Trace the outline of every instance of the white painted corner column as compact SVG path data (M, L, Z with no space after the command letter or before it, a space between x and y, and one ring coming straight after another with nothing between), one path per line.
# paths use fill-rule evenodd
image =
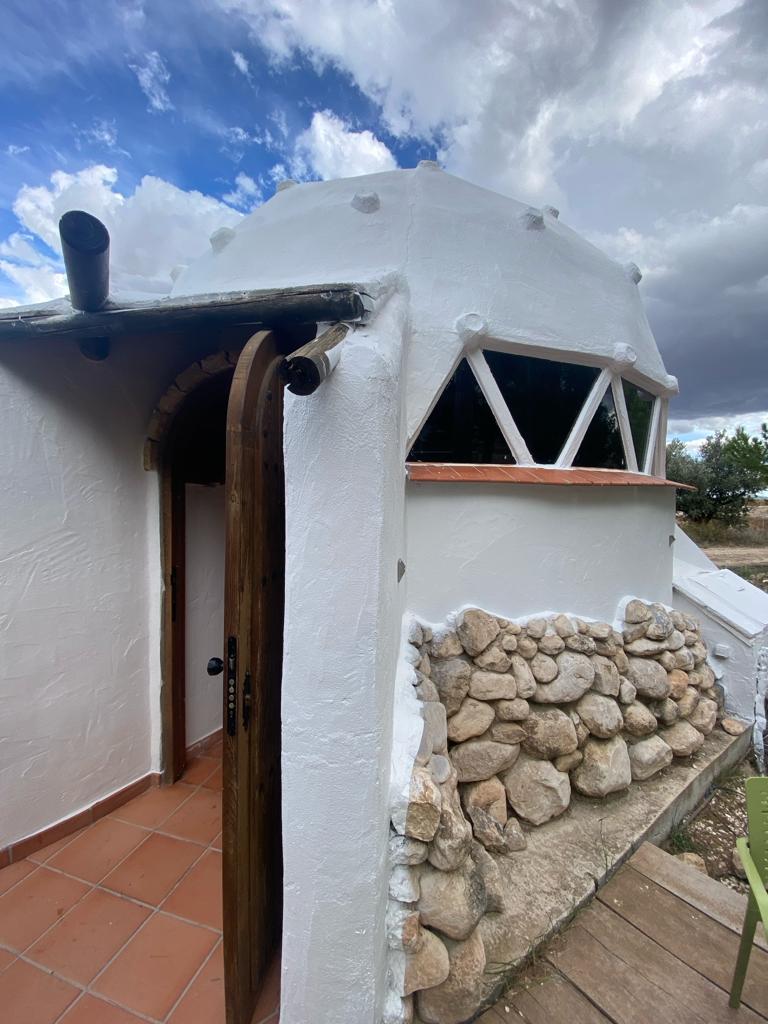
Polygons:
M284 895L281 1021L292 1024L378 1024L384 995L387 950L384 928L388 876L389 780L394 690L401 626L403 583L398 583L398 562L404 547L404 427L401 381L406 314L403 296L393 295L371 323L348 334L338 367L315 393L307 398L286 395L285 426L286 496L286 604L282 712Z

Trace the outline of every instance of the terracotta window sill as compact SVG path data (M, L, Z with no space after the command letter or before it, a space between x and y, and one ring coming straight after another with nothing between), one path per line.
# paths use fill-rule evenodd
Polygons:
M617 470L520 466L503 464L482 464L419 463L413 462L406 464L408 479L412 481L502 483L563 485L626 486L659 486L694 490L690 486L640 473Z

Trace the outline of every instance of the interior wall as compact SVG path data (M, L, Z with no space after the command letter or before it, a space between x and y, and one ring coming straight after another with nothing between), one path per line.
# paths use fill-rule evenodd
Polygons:
M186 484L186 573L185 582L186 616L185 647L186 691L185 695L186 743L188 747L222 727L222 676L209 677L206 670L208 659L213 656L223 657L225 538L225 489L223 485L210 486Z
M173 336L118 339L104 363L84 360L75 343L57 340L6 344L0 347L0 758L0 848L71 815L159 767L160 708L159 701L160 602L162 590L158 542L160 529L157 480L142 467L142 450L152 406L175 376L195 359L220 346L210 334L202 339Z
M669 539L674 529L674 492L672 488L646 487L473 484L475 483L409 482L406 489L406 517L408 541L407 607L421 617L437 623L462 606L474 605L507 617L529 616L539 612L565 610L584 616L612 621L621 598L627 595L670 604L672 592L672 551Z

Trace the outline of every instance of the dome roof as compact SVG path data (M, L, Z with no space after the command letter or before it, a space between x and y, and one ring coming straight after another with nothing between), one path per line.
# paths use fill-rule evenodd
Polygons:
M407 367L425 389L439 389L470 335L491 338L491 348L511 344L530 353L598 365L626 365L637 382L663 389L670 384L638 295L636 267L622 267L561 222L552 208L537 210L439 170L435 164L424 161L417 168L330 181L289 184L231 229L224 229L212 235L211 250L182 272L173 288L172 296L258 288L349 283L373 290L394 277L409 297L412 334Z

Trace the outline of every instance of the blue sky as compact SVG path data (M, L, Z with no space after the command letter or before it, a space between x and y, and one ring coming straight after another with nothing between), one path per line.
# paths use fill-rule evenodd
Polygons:
M104 219L113 234L113 277L126 289L167 292L172 267L204 251L210 231L239 217L271 195L280 177L328 178L414 165L421 158L437 159L446 170L526 202L559 206L562 219L620 261L634 260L644 272L641 292L667 367L684 382L673 411L676 433L693 440L720 426L743 422L753 430L768 416L768 21L764 0L518 0L268 0L109 0L97 5L79 0L6 0L0 51L0 305L45 300L64 291L55 226L62 209L82 205Z

